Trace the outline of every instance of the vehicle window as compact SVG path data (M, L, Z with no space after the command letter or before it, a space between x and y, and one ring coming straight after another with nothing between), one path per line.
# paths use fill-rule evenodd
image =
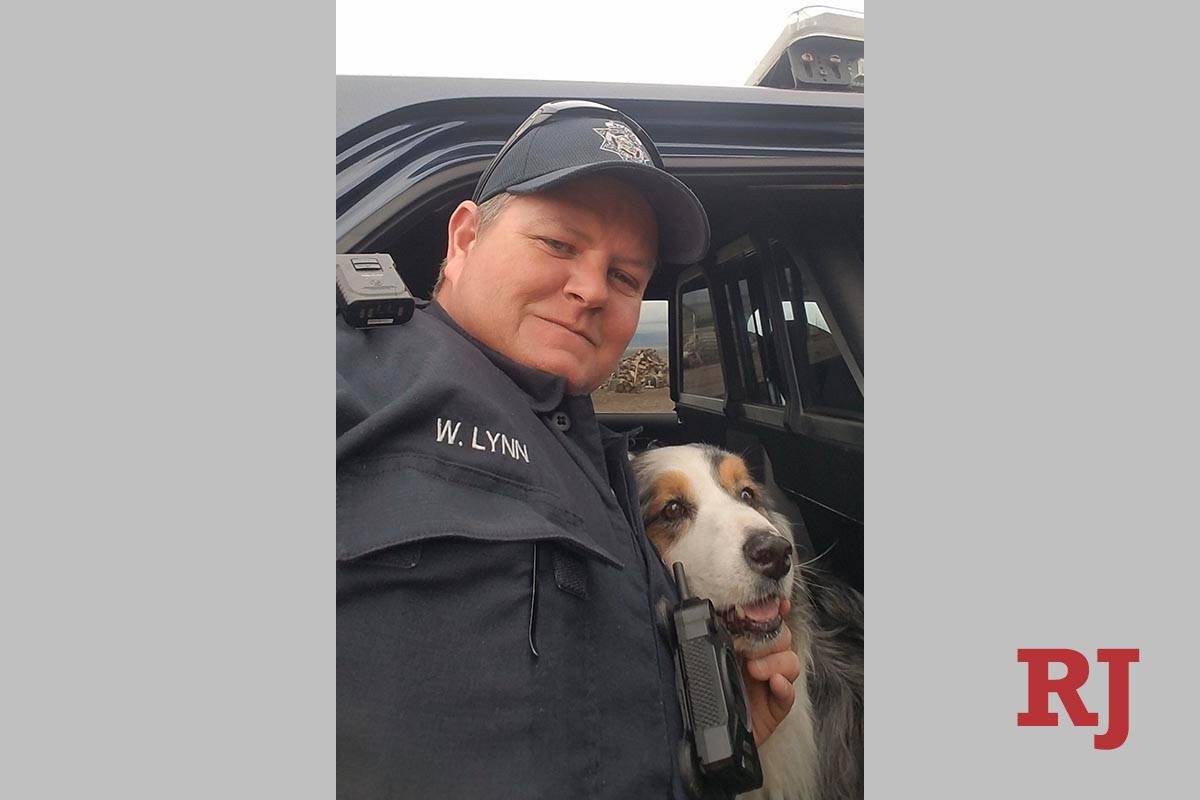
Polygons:
M644 300L642 305L638 328L618 365L606 383L592 393L593 406L597 413L637 413L670 412L674 410L669 387L668 302L663 300Z
M681 328L680 339L682 363L682 392L714 398L723 398L725 394L725 384L720 361L712 303L706 279L700 278L681 286Z
M746 393L746 401L779 406L786 406L786 391L777 353L771 338L770 316L763 312L765 303L761 272L764 266L761 256L750 247L722 267L722 271L731 277L726 294L731 318L736 336L736 356Z
M784 312L789 340L798 361L797 368L805 410L861 419L863 415L863 396L838 345L826 316L815 293L807 292L801 272L786 249L778 242L771 242L772 255L780 269L781 294L784 298ZM803 308L803 318L796 319L795 308Z

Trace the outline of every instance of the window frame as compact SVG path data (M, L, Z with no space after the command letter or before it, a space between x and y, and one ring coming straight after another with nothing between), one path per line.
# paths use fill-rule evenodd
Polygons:
M852 358L838 317L834 315L809 262L805 259L796 237L788 231L785 220L775 220L770 228L756 227L709 254L702 263L681 272L675 279L669 321L672 386L679 387L675 398L678 407L748 421L762 426L861 447L864 439L864 420L821 412L822 407L806 407L804 398L808 393L797 368L797 357L787 333L781 283L783 266L772 252L769 241L774 238L787 253L801 279L799 307L792 296L794 318L804 315L803 301L815 302L829 325L832 338L861 392L863 383L861 366ZM712 306L725 388L723 400L683 392L681 346L683 289L699 277L704 277ZM772 346L778 357L777 369L780 389L787 401L786 405L771 405L747 399L747 377L744 370L753 366L743 359L752 345L748 331L743 335L731 313L733 294L740 306L739 280L747 277L749 294L754 295L754 283L748 275L758 269L763 303L759 311L766 310ZM757 255L759 267L740 266L741 256L753 252ZM764 378L776 370L763 364Z
M801 279L801 294L799 302L795 297L787 298L793 303L793 317L807 316L802 306L805 299L815 302L830 329L830 333L843 360L861 392L863 392L863 370L851 354L851 350L842 331L842 320L834 313L811 266L800 246L798 238L783 225L778 225L773 231L756 230L755 237L765 249L766 256L771 265L771 281L775 287L775 307L782 319L782 289L779 282L784 265L778 263L769 246L769 238L776 238L789 256ZM793 351L790 341L784 332L786 351L789 357L787 369L793 373L797 388L801 390L800 401L789 408L788 425L797 432L862 447L864 438L864 420L824 412L822 406L808 407L803 399L809 393L800 384L802 377L796 373L797 355ZM807 364L807 352L802 356Z
M753 251L760 257L759 273L763 283L763 304L770 319L770 336L776 352L784 362L790 357L790 350L780 350L779 334L783 331L775 318L782 318L782 307L772 308L769 300L770 294L765 286L773 269L773 262L762 258L762 253L748 231L717 250L712 259L710 292L714 286L721 299L722 319L720 323L727 336L734 337L735 357L741 351L750 349L749 333L745 330L745 318L735 322L729 311L742 301L736 284L752 270L740 265L744 256ZM726 416L737 417L783 431L789 430L787 419L790 406L774 405L748 399L747 385L742 363L751 368L748 362L736 361L732 364L726 363L736 374L736 391L731 394ZM789 384L787 396L796 396L796 386ZM748 280L748 293L754 302L752 282ZM784 367L783 380L793 381ZM769 372L767 366L763 365L764 380ZM742 347L739 339L744 339L746 346ZM729 384L727 371L727 394Z
M726 363L726 345L721 334L721 321L719 317L710 277L700 264L681 271L676 279L669 311L668 336L670 351L669 363L675 404L725 417L730 388L729 375ZM704 281L713 315L724 388L723 396L719 398L684 392L682 348L683 298L685 287L701 277ZM693 288L686 291L697 291Z

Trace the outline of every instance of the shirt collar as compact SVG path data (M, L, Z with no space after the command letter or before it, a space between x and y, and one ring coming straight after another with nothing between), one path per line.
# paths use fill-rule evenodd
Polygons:
M474 345L499 369L503 372L528 396L531 407L535 412L542 413L552 410L560 405L565 394L566 383L565 379L518 363L484 345L468 333L435 301L431 301L427 307L427 311Z

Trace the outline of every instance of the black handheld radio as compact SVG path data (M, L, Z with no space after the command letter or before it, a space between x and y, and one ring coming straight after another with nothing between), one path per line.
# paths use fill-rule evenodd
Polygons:
M381 252L380 254L337 255L337 307L346 322L353 327L364 328L385 325L403 324L411 318L415 305L415 300L400 277L390 256Z
M671 630L675 652L676 674L686 735L684 745L691 752L680 756L684 780L698 797L704 795L701 785L689 771L696 769L708 781L736 794L762 787L763 777L754 738L746 692L731 637L718 622L711 602L706 599L691 597L683 565L675 561L673 570L681 601L671 614Z

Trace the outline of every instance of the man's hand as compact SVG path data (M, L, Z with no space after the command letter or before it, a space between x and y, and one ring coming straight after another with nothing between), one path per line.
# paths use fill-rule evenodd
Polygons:
M793 683L800 675L800 660L791 648L792 634L785 622L779 635L767 650L759 653L742 664L743 678L747 692L756 746L761 747L788 714L795 702L795 691ZM786 598L781 601L780 613L786 619L791 603Z

